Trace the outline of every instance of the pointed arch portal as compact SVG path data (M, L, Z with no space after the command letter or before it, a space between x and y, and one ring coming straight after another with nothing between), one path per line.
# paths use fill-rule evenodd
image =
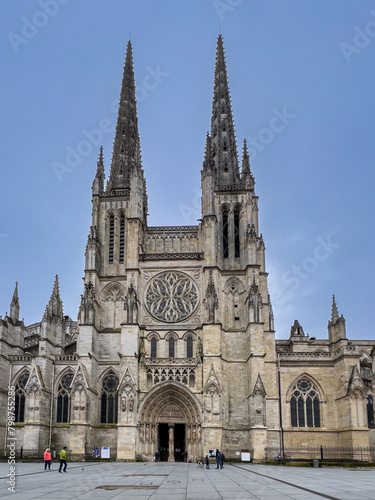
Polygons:
M202 415L201 405L195 396L184 385L174 382L166 382L151 390L140 403L139 414L139 432L140 454L153 456L158 449L163 461L182 461L186 458L185 451L190 458L195 459L195 457L200 456Z

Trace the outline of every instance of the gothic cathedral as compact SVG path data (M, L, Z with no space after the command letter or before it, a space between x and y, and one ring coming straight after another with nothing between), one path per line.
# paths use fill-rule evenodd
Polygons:
M147 225L147 193L141 155L131 42L127 46L110 173L106 181L102 148L92 186L92 221L85 253L84 285L77 322L64 315L57 276L41 322L27 326L19 319L19 301L17 284L8 314L0 320L0 439L4 444L7 431L7 399L9 388L15 393L15 425L18 450L22 445L24 456L39 456L47 446L56 449L67 446L72 457L81 460L90 455L93 447L110 447L111 458L122 460L151 460L158 449L163 461L182 461L185 451L193 461L206 455L209 449L220 448L229 459L242 450L250 450L253 460L264 460L272 450L321 446L368 447L375 442L373 404L375 341L347 341L343 315L339 316L334 297L327 339L315 339L306 335L298 321L294 322L288 340L275 340L274 322L265 264L265 245L258 224L258 203L245 140L240 164L238 157L222 37L217 42L211 124L207 137L201 174L202 210L199 226L151 227Z

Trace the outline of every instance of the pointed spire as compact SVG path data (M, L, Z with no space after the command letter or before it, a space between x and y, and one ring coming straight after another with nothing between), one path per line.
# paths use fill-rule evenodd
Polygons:
M19 321L19 313L20 309L18 293L18 282L16 282L14 291L11 303L10 304L10 318L15 321Z
M201 172L203 177L207 176L215 174L214 173L214 165L212 159L212 151L211 138L209 132L207 132L206 139L205 150L204 159L202 167L202 172Z
M104 192L105 168L104 170L103 148L103 146L102 145L100 148L99 157L97 163L97 168L95 177L92 186L92 191L93 195L99 195L99 194Z
M231 185L236 184L240 181L237 150L231 105L227 74L222 35L218 36L214 80L214 87L212 108L211 131L213 158L217 174L218 185Z
M141 169L140 139L138 129L137 106L135 92L135 83L131 41L128 41L122 83L118 113L110 175L107 187L107 190L116 189L125 189L130 187L130 175L132 168Z
M43 317L43 321L55 319L61 322L63 319L63 305L60 296L58 277L56 274L55 278L53 290L51 296L47 305Z
M252 189L254 186L254 178L251 172L250 165L250 161L248 152L247 147L247 143L246 139L244 139L243 150L242 162L241 171L241 179L243 184L246 185L251 185Z
M338 318L339 320L339 316L336 302L335 297L333 294L332 299L332 303L331 318L331 322L333 322L337 321Z

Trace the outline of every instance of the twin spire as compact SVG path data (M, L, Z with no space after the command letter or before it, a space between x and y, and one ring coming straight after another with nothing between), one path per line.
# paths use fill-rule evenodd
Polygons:
M132 47L130 40L127 45L118 112L110 174L107 184L106 191L114 192L118 189L130 189L130 177L133 169L142 170L141 157L140 140L138 126L136 95L133 60ZM104 174L103 151L101 148L97 166L97 170L93 185L93 194L98 194L104 190Z
M231 103L226 64L223 43L223 39L220 34L217 41L216 59L215 64L211 125L211 133L207 134L204 161L202 171L202 176L214 175L217 187L222 186L244 184L254 186L254 180L250 170L250 164L246 141L244 141L241 175L239 169L238 158Z
M211 123L211 132L207 136L202 175L213 175L217 186L244 185L254 185L254 180L250 170L250 165L246 142L244 140L242 166L240 173L230 96L223 43L223 39L220 34L217 41ZM107 184L106 192L114 192L119 189L130 189L130 177L133 169L142 170L140 142L138 124L136 94L132 48L130 40L127 45L120 98L110 174ZM104 191L104 173L103 152L101 147L96 174L93 185L93 194L98 194Z

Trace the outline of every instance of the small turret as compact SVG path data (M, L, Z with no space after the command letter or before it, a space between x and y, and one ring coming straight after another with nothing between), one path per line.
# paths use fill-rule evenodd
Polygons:
M16 282L15 288L10 306L10 312L9 316L13 321L15 323L20 320L19 319L19 313L20 309L18 293L18 282Z
M254 187L255 182L250 167L250 161L248 152L247 147L247 142L244 138L243 151L241 170L241 181L243 185L249 186L252 190Z
M104 167L103 152L103 147L101 146L98 160L96 173L92 186L92 194L94 195L98 195L104 192L105 171Z
M346 339L346 331L345 320L343 315L339 316L338 310L335 298L333 294L332 300L331 319L328 323L328 328L329 340L332 344L340 340Z
M43 321L52 322L61 324L63 320L63 304L60 295L58 277L56 274L53 290L50 298L45 310L43 317Z

